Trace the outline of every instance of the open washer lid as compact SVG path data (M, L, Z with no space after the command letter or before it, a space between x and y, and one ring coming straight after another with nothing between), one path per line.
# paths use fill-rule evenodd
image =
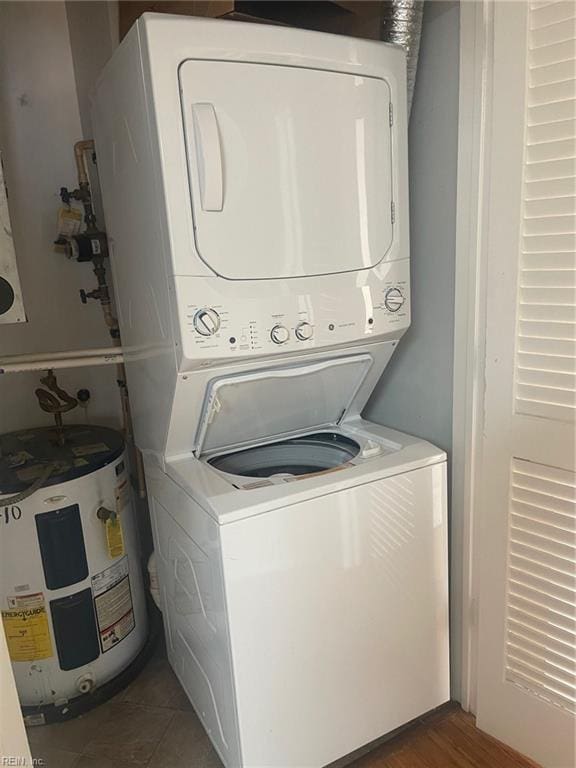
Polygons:
M312 364L264 370L212 379L207 388L197 434L195 454L199 456L206 453L239 447L333 426L342 420L352 405L373 362L371 355L363 354L316 362Z

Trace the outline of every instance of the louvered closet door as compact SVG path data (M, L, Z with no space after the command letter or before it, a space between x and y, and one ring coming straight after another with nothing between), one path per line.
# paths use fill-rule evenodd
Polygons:
M494 7L495 19L493 90L488 178L486 395L483 463L481 472L477 718L478 726L549 768L570 768L574 766L576 684L575 673L576 604L575 599L575 496L576 490L574 441L575 391L575 66L575 6L572 2L526 3L497 2Z

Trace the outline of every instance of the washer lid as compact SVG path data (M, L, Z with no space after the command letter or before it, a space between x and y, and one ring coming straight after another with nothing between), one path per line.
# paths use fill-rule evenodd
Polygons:
M195 444L197 456L210 451L223 450L300 433L307 430L325 428L339 423L350 408L373 362L369 354L332 359L295 367L270 369L214 379L208 384Z

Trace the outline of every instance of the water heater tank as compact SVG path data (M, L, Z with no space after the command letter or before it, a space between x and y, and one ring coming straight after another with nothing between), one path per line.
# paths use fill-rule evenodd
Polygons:
M68 426L61 434L52 428L28 429L0 436L0 608L20 700L25 712L35 707L31 724L52 720L55 709L63 713L76 698L91 693L120 674L141 652L147 637L146 603L139 557L138 541L123 436L112 429L90 426ZM15 499L48 470L53 469L41 487L22 501Z

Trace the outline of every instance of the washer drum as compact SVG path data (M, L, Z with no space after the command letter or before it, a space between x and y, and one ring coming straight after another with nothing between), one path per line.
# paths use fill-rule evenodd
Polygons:
M139 550L123 436L111 429L89 426L72 426L64 428L65 444L60 447L55 429L41 428L0 435L0 609L21 704L25 706L60 705L111 680L135 659L147 637L146 603L139 558ZM22 501L8 504L2 502L28 489L51 464L52 472L41 488Z

